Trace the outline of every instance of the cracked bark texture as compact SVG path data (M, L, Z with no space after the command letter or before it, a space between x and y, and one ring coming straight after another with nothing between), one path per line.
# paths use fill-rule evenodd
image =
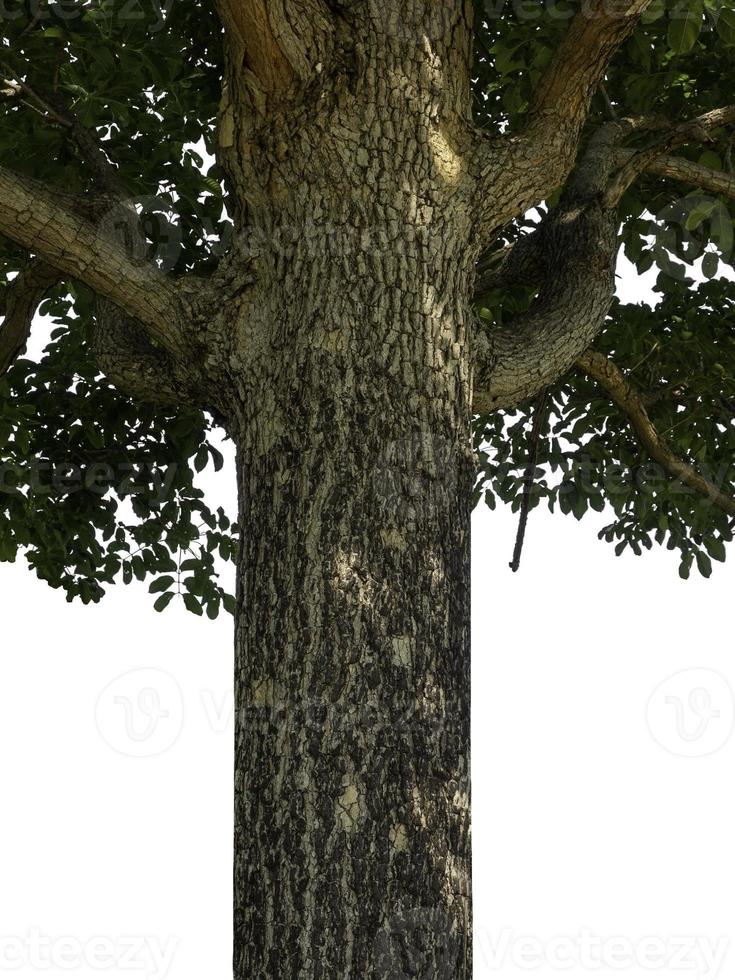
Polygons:
M317 81L308 112L286 142L271 124L276 111L288 127L293 110L286 98L264 118L249 104L240 111L250 156L239 152L230 178L238 187L247 167L249 248L256 255L257 286L237 327L230 362L239 397L233 405L238 456L241 544L236 644L235 978L470 978L469 589L470 501L474 470L469 441L471 398L468 350L471 216L461 168L447 134L468 110L469 4L430 14L423 3L404 3L401 16L369 2L332 43L361 46L359 77L337 71L328 82ZM414 43L420 27L427 41Z
M537 394L567 372L602 330L614 295L618 216L616 207L605 207L603 192L615 167L617 146L628 130L625 123L610 123L596 133L567 184L559 204L548 213L535 233L524 237L502 255L495 270L478 275L475 290L518 284L538 287L539 293L528 311L488 330L478 324L475 341L475 379L472 408L478 415L512 407Z
M616 214L601 201L618 142L612 129L599 137L541 230L500 261L498 274L539 285L539 296L526 317L486 336L477 333L471 309L478 254L490 247L505 224L558 189L572 170L590 98L614 52L650 0L592 0L543 74L526 130L489 138L474 130L470 114L472 0L272 0L216 0L226 37L226 67L219 118L219 155L235 220L234 245L210 280L172 279L144 260L134 228L121 238L116 226L134 218L124 201L79 203L0 167L0 232L58 272L87 284L98 296L96 355L111 379L135 397L214 410L237 443L240 525L235 671L236 716L234 980L405 980L466 980L471 977L469 549L474 464L470 434L472 413L517 405L568 369L600 328L612 296ZM6 331L12 357L27 319L24 306ZM26 306L41 294L24 290Z

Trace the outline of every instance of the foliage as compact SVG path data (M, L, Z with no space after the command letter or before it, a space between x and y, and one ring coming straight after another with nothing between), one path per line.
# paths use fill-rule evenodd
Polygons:
M41 579L84 602L98 601L112 581L148 580L160 611L178 594L191 612L215 617L223 604L231 612L235 603L217 581L217 560L230 561L236 549L236 528L222 511L212 512L196 485L195 474L209 464L220 469L223 459L211 439L213 423L198 412L162 413L159 407L134 403L100 377L88 348L94 305L88 291L66 283L42 304L41 312L55 321L52 339L39 364L19 359L0 384L0 560L13 561L21 549ZM38 93L54 93L86 127L97 130L127 190L144 214L151 253L168 272L206 271L226 244L228 231L218 170L204 170L199 147L212 154L222 57L215 19L197 3L118 2L48 4L40 2L4 4L5 31L9 46L2 51L2 67L8 72L30 63L29 83ZM93 175L62 128L51 126L40 113L10 102L0 128L0 162L74 194L88 191ZM6 243L0 253L0 273L6 282L22 267L23 255Z
M604 335L594 346L615 356L615 361L643 390L661 393L649 414L673 450L723 490L735 493L735 277L734 201L649 176L634 184L621 203L621 248L640 274L652 273L662 300L657 307L615 303ZM646 457L621 414L591 382L575 371L550 391L553 408L540 446L539 477L530 496L532 507L547 499L549 506L579 519L586 513L611 507L615 517L599 534L620 554L628 547L638 554L658 542L680 554L680 573L686 577L694 564L703 575L711 574L711 558L722 561L733 534L732 519L667 475ZM655 0L631 39L617 53L602 92L595 98L590 126L609 120L611 103L618 117L655 114L674 120L688 119L731 102L735 84L735 2L731 0ZM533 88L577 5L570 3L507 3L484 0L478 3L476 117L483 128L517 128L527 110ZM519 415L478 418L475 423L475 440L480 462L477 496L493 508L498 498L519 510L527 458L531 406ZM703 147L695 144L676 152L715 171L733 172L732 144L722 140ZM486 297L482 315L496 323L526 307L531 294L517 290ZM692 265L701 284L695 289ZM523 231L520 222L509 238Z
M534 506L546 499L550 509L581 519L589 510L600 513L610 506L615 518L602 529L600 537L614 545L618 555L628 548L638 555L658 543L680 553L680 572L685 578L694 564L705 577L711 575L711 559L725 561L725 545L734 539L731 518L645 457L624 420L592 382L577 374L562 380L549 392L552 408L542 435L532 496ZM693 291L691 279L686 292L665 281L666 292L657 308L614 303L607 329L595 347L632 366L631 380L652 395L649 411L651 419L677 456L691 461L720 488L735 496L735 428L732 424L735 400L735 297L729 280L710 280ZM497 498L518 510L528 449L528 426L524 413L511 418L497 414L477 423L475 434L481 470L476 494L494 509Z
M23 550L41 578L86 602L97 601L116 578L148 580L160 610L180 591L191 611L215 616L221 604L233 608L216 579L215 554L226 561L234 554L236 529L222 512L212 513L196 486L196 471L220 460L212 441L212 421L197 413L166 414L125 397L97 373L88 349L94 307L86 291L70 283L59 285L41 309L56 322L53 338L39 364L20 359L0 384L0 560L12 560ZM103 141L128 193L140 202L152 256L169 272L208 271L226 248L230 229L220 171L203 163L214 155L215 125L222 73L221 31L210 4L201 0L5 0L1 74L20 72L39 93L50 93ZM654 419L681 456L716 474L722 486L733 488L734 286L720 275L733 265L733 212L731 203L647 177L623 200L621 244L641 273L657 267L663 300L655 311L616 303L601 345L646 388L683 391L679 400L664 395L653 409ZM533 496L577 517L610 503L616 516L602 536L638 553L656 540L681 552L683 574L695 563L708 575L710 558L721 559L733 532L724 516L659 473L652 479L646 460L614 408L591 383L574 373L553 388L553 406L540 461L544 471ZM687 118L728 102L735 87L735 0L658 0L620 53L593 108L591 126L607 117L609 100L624 114L659 112L674 119ZM569 2L477 0L476 121L488 132L520 125L535 83L577 5ZM0 100L0 163L34 176L70 194L89 191L94 175L65 130L19 99ZM478 418L475 433L481 461L478 493L493 507L496 497L518 508L520 480L527 454L527 419L522 416ZM731 147L719 144L682 152L714 169L731 170ZM498 320L527 303L528 294L498 294L483 315ZM0 285L12 280L24 257L8 243L0 245ZM683 264L701 259L709 282L693 292ZM616 468L624 475L615 482L608 477Z

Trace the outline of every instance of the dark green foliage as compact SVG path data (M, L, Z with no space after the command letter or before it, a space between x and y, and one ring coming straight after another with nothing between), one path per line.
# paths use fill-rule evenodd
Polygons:
M646 306L615 304L604 336L596 343L645 391L659 392L650 416L673 450L727 493L735 494L735 362L734 201L648 175L634 184L622 201L620 238L625 254L642 274L655 269L662 301L655 311ZM703 575L711 574L711 561L725 559L725 543L733 539L733 522L715 506L665 474L641 449L625 419L593 383L575 371L551 392L554 409L541 445L540 474L532 499L580 519L589 510L602 512L608 504L616 517L600 534L620 552L630 547L637 555L657 542L680 554L682 576L696 565ZM629 42L617 53L604 89L618 116L657 114L678 122L731 103L735 89L735 4L732 0L656 1ZM488 0L477 5L482 28L478 33L477 119L485 128L520 125L535 84L577 3L501 3ZM496 497L519 509L523 470L528 454L529 410L510 417L477 418L474 437L481 457L477 496L494 508ZM718 171L733 173L732 142L716 137L711 144L686 146L676 153ZM482 316L495 323L525 308L532 294L519 290L483 297ZM602 93L595 99L590 127L611 118L607 101ZM695 288L688 265L698 264L704 277L712 281Z
M223 464L218 450L208 444L211 422L199 411L167 415L158 408L132 403L99 377L84 337L91 298L80 293L71 300L63 295L46 301L43 308L59 324L40 364L19 359L0 383L0 443L4 447L0 467L0 560L13 561L21 548L41 578L86 602L100 600L106 586L120 576L124 582L156 576L150 590L182 593L188 606L203 604L212 616L223 602L230 607L231 599L218 584L214 557L230 560L236 547L236 530L222 511L213 514L195 485L194 471L211 460L218 469Z
M686 575L695 561L704 575L711 572L709 557L722 561L725 557L725 543L733 539L733 520L706 499L665 473L662 467L645 456L623 417L593 383L577 372L554 387L551 393L553 409L541 441L533 504L548 500L549 507L581 519L589 510L600 512L609 504L616 518L605 526L599 536L616 545L617 554L630 547L637 555L657 542L681 553L681 572ZM713 280L694 289L691 281L681 290L678 281L661 282L667 290L657 308L614 303L607 329L595 346L630 368L630 379L650 395L649 416L672 450L731 496L735 494L735 294L731 281ZM528 442L527 414L509 417L498 414L477 422L475 435L481 466L477 493L493 508L496 497L518 509Z
M195 472L220 460L211 440L211 422L199 413L168 414L132 401L109 385L95 369L88 345L93 309L89 294L66 282L44 303L43 312L56 320L55 335L39 364L20 359L0 384L0 560L10 561L22 550L42 578L84 601L97 601L115 578L149 580L156 610L164 610L179 591L190 612L212 616L234 604L216 582L215 560L233 557L236 531L222 512L211 513L195 484ZM100 136L127 192L139 200L151 254L171 273L210 270L227 246L230 229L219 171L204 164L198 147L212 157L222 70L220 29L210 3L189 0L101 0L95 3L4 0L1 75L18 72L38 91ZM621 239L626 253L642 273L656 265L663 301L656 311L617 304L600 345L645 388L667 389L651 413L676 452L733 490L735 363L732 284L718 277L733 264L733 203L648 177L636 184L623 201ZM681 552L685 573L695 562L705 575L733 535L726 518L708 503L651 470L623 420L594 385L573 373L552 391L553 410L540 454L544 473L533 496L577 517L610 504L616 517L603 534L618 547L641 551L657 540ZM735 2L658 1L616 59L606 84L607 95L621 113L660 113L676 120L731 102L735 84ZM478 0L476 119L488 131L520 125L534 86L577 3ZM65 192L82 194L92 187L95 175L65 130L16 98L0 100L0 163L42 179ZM527 420L521 416L478 419L475 436L481 451L480 489L492 507L496 496L517 507L527 448ZM713 169L732 170L731 147L722 142L681 152ZM529 294L487 296L484 316L506 318L529 301ZM13 246L0 242L0 285L11 280L25 259ZM693 292L683 264L701 258L710 283ZM589 125L607 118L607 101L598 95Z
M222 604L231 612L234 600L218 584L216 562L232 560L237 545L236 528L222 511L213 513L195 483L195 473L210 464L221 468L222 457L210 440L212 422L196 411L165 415L159 408L135 403L108 384L95 368L88 342L93 314L92 296L73 284L63 284L40 308L58 325L39 365L20 359L0 382L0 560L12 561L21 550L42 579L85 602L100 600L108 583L149 579L160 611L180 592L188 610L215 618ZM192 143L213 154L214 125L221 82L221 50L218 25L209 7L193 2L158 3L153 0L50 4L35 2L4 3L4 30L9 46L0 53L4 70L21 72L34 90L70 109L83 124L99 133L128 193L140 202L152 256L169 272L206 271L225 248L229 230L217 168L206 170ZM39 113L13 100L0 102L0 162L69 192L82 194L91 188L94 176L63 128L52 125ZM0 252L0 282L6 282L22 267L23 255L5 243Z

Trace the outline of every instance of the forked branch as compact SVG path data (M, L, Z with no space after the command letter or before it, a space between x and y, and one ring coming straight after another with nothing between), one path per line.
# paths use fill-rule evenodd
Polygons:
M620 45L632 34L642 14L653 0L593 0L584 4L572 20L562 41L554 53L536 88L524 129L500 139L494 138L479 146L477 151L478 229L483 245L507 222L536 205L564 183L575 163L581 133L588 115L592 98L602 82L606 71Z
M38 307L47 292L59 280L59 274L55 269L38 261L31 261L19 274L0 296L0 314L4 319L0 329L0 377L4 374L23 351L29 339L32 321Z
M512 408L535 395L565 374L603 328L615 291L614 275L617 249L617 210L604 207L600 199L613 165L612 152L626 130L615 121L600 129L568 183L559 205L547 214L538 230L518 242L493 269L479 276L480 289L519 282L538 286L538 294L527 312L476 333L473 411L477 414Z
M674 127L664 133L650 146L629 155L622 168L611 182L605 193L605 206L615 208L628 188L641 174L656 167L670 151L689 142L706 140L715 129L735 123L735 106L727 106L710 112Z
M110 300L144 325L153 339L174 355L185 356L187 352L187 331L185 314L174 283L149 262L136 260L126 253L119 241L114 211L108 216L109 220L97 223L74 211L43 184L0 167L0 233L35 255L59 272L82 282L99 295Z
M601 386L627 418L640 444L670 475L709 499L714 504L729 515L735 517L735 499L724 493L674 453L652 423L646 407L644 395L623 374L619 367L601 352L588 350L577 359L577 366Z

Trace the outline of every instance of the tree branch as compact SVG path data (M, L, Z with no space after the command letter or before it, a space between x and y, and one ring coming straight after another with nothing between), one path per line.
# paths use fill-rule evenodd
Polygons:
M521 236L516 242L506 246L495 252L487 253L481 257L476 268L475 295L477 299L497 287L519 285L533 285L541 281L544 275L543 260L543 251L540 241L541 236L535 233Z
M703 495L727 514L735 517L735 499L724 493L673 452L655 428L648 414L643 394L625 377L617 365L603 354L589 349L577 359L577 366L596 381L610 396L615 404L627 417L640 443L653 459L661 465L670 475L679 479L686 485Z
M9 83L16 94L24 94L30 102L25 103L40 112L49 123L63 129L71 138L84 158L91 167L99 183L100 190L122 201L126 195L116 168L108 157L102 144L94 131L81 124L76 115L56 92L42 93L29 80L30 67L26 64L22 71L17 71L0 58L0 68L8 78Z
M615 208L630 185L644 172L652 168L660 158L673 149L693 140L706 140L714 129L735 123L735 106L728 106L710 112L673 128L664 134L650 146L632 154L605 191L605 206Z
M554 53L535 91L525 126L521 132L500 138L487 139L478 147L474 167L477 179L479 209L478 228L482 241L488 241L509 221L533 207L564 183L574 165L581 133L589 112L591 100L603 80L607 68L619 47L633 33L642 13L653 0L590 0L573 18L561 43Z
M682 157L664 155L655 158L646 164L645 172L652 173L665 178L682 182L726 197L735 198L735 176L724 172L719 172L695 163ZM622 168L637 155L635 150L621 149L616 152L616 159Z
M658 159L648 166L648 171L666 178L684 182L711 192L735 199L735 176L722 172L718 172L680 157L665 156Z
M41 262L33 261L26 266L6 289L0 299L0 314L5 318L0 330L0 377L6 372L15 360L24 350L31 332L32 321L37 309L45 294L59 279L58 272Z
M631 35L644 11L652 0L595 0L582 5L583 9L573 18L562 42L557 48L536 88L530 109L529 128L547 129L558 126L578 134L587 117L591 100L603 80L607 68L619 46Z
M151 337L173 354L184 357L188 354L186 315L175 284L149 263L135 261L128 256L115 235L116 215L114 210L99 225L73 211L43 184L0 167L0 233L37 256L60 272L82 282L99 295L109 299L146 327Z
M174 408L184 405L200 408L207 404L206 383L199 365L184 365L165 351L152 345L146 331L140 322L129 317L109 301L98 300L95 311L92 344L98 367L116 387L133 398Z
M292 0L216 0L217 8L233 53L238 53L237 64L249 73L251 79L264 94L277 97L286 95L296 81L305 82L312 77L319 64L324 65L332 45L332 17L325 0L302 0L298 4Z
M484 414L500 409L514 408L563 376L603 328L614 294L618 219L616 210L603 207L600 193L607 184L613 164L612 152L628 130L622 122L611 122L598 130L570 180L558 206L550 211L535 234L522 238L501 263L492 285L504 285L507 281L533 284L534 275L540 291L527 312L474 335L475 359L473 413ZM478 285L485 289L489 280L487 274L479 276Z

